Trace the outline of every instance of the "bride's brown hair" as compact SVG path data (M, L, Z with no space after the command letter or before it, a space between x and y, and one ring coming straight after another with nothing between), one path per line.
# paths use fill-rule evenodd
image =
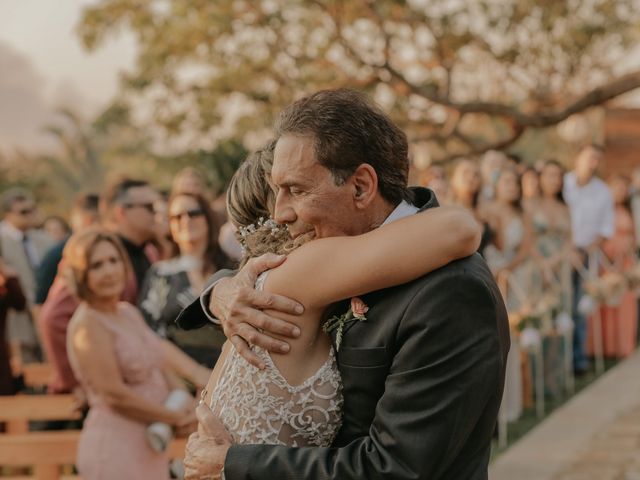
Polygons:
M270 173L273 160L273 152L277 141L273 140L262 149L250 155L241 165L232 178L227 191L227 208L230 220L238 229L236 235L243 248L244 253L241 267L250 259L267 253L287 254L299 245L291 239L286 227L271 220L271 215L275 205L275 195L267 180Z

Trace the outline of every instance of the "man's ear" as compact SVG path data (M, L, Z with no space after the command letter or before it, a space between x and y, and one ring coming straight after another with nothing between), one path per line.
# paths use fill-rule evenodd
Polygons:
M364 208L368 207L378 193L378 178L374 168L370 164L364 163L358 166L350 179L350 181L353 187L353 194L354 202L358 208Z

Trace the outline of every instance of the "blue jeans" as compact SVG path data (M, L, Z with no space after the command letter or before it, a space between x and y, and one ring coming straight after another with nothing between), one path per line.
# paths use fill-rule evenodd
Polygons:
M578 311L578 303L584 294L582 278L575 269L572 273L573 297L573 321L574 325L573 338L573 366L575 371L586 370L589 366L586 354L587 330L587 320L585 316Z

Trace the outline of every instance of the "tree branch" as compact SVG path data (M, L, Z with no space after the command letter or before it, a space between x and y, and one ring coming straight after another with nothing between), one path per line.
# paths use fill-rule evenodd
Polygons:
M495 142L482 145L477 145L464 152L458 153L450 154L438 160L438 163L447 163L463 157L480 155L490 150L501 150L505 149L513 144L521 137L525 130L525 128L521 126L515 126L510 136L504 139ZM455 136L458 138L466 138L466 137Z
M624 75L604 85L597 87L563 108L555 111L544 111L532 114L526 114L516 108L503 104L488 102L455 103L443 96L439 95L435 89L418 86L408 81L403 74L387 63L385 67L392 77L404 84L415 94L463 114L472 113L479 113L503 117L511 121L519 127L534 127L539 128L554 125L574 114L585 110L590 107L599 105L620 95L640 87L640 70Z

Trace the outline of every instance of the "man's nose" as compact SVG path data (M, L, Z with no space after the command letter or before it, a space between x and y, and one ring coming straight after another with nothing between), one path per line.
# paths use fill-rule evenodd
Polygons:
M287 224L294 223L297 217L296 216L295 211L290 204L288 200L281 190L276 196L274 211L274 220L278 223L283 224Z

